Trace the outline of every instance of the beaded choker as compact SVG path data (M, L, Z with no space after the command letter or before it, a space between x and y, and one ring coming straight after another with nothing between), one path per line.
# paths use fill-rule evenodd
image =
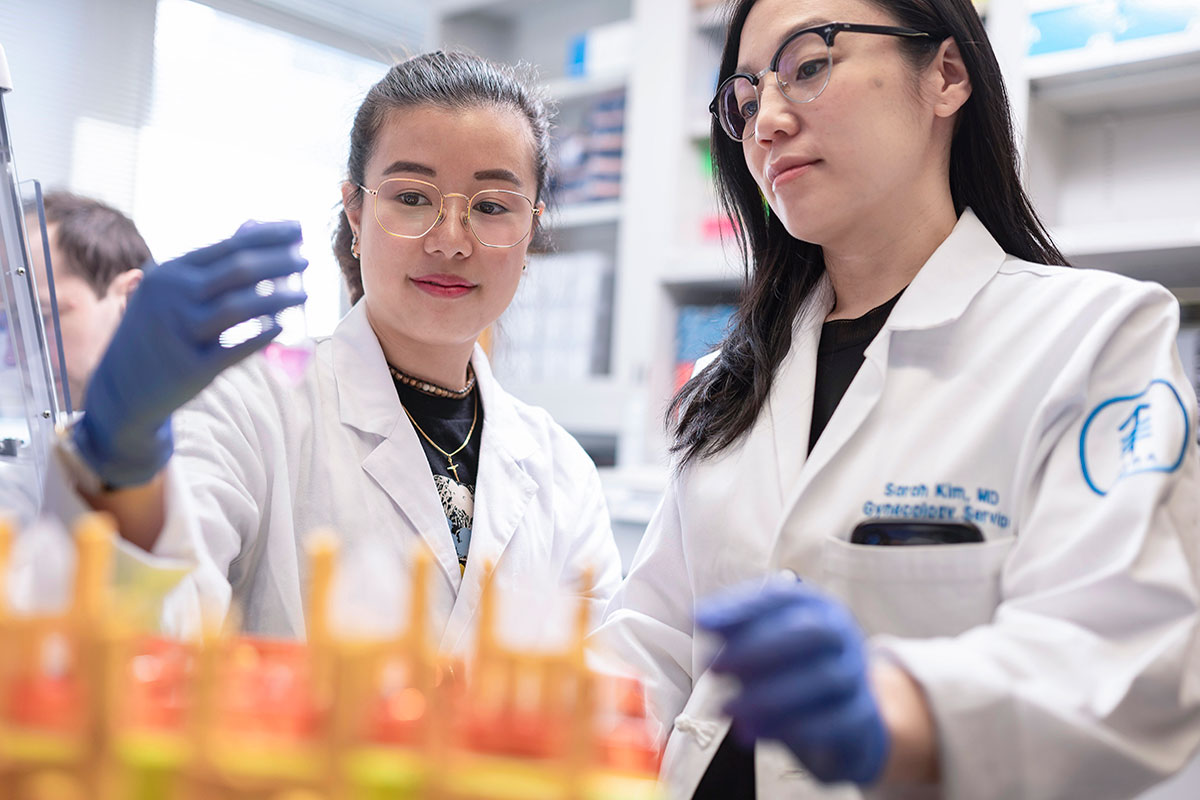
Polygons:
M439 397L459 400L464 399L471 393L476 383L476 377L472 367L468 362L467 371L468 377L466 385L460 390L452 390L415 377L401 371L390 364L388 366L392 376L396 381L429 395Z

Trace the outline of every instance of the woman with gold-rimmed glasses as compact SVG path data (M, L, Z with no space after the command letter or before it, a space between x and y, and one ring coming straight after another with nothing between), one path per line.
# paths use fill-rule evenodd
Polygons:
M543 205L536 206L529 197L510 189L484 189L469 197L460 193L445 195L432 183L411 178L389 178L380 183L376 190L359 185L359 189L371 196L374 217L384 231L395 237L409 239L421 239L446 218L446 197L460 197L464 202L463 224L482 246L493 248L510 248L522 244L533 232L536 219L544 209Z
M437 563L429 600L437 637L446 652L468 649L486 568L494 564L497 590L542 604L559 593L584 594L597 613L615 589L621 570L597 473L585 451L543 411L520 402L500 388L476 339L503 314L517 290L544 206L550 133L547 108L513 71L468 55L436 52L399 62L369 91L354 120L335 249L354 305L331 336L318 341L307 369L293 385L256 358L227 371L171 418L177 446L165 472L178 476L154 497L138 486L137 509L122 504L130 490L103 494L98 502L130 520L149 507L167 518L158 527L121 526L128 537L152 552L194 556L202 566L191 579L200 596L221 614L234 599L250 632L301 637L306 629L300 538L315 528L330 528L343 539L346 588L373 606L375 616L398 623L400 608L392 604L419 548L430 548ZM531 624L519 635L534 643L539 625Z
M719 194L738 231L748 279L735 323L718 352L674 400L674 477L597 637L647 675L651 708L667 739L662 772L672 798L854 798L870 787L881 797L1129 799L1181 767L1200 742L1195 640L1200 579L1200 472L1195 447L1196 400L1175 348L1179 304L1163 288L1108 274L1067 268L1022 190L1004 86L983 26L969 0L733 0L712 114L712 146Z

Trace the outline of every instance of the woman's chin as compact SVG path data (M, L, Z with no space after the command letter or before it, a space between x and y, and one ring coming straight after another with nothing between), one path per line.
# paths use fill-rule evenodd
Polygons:
M827 246L835 238L835 233L841 226L838 220L831 217L828 208L808 202L801 204L790 204L786 210L779 214L779 219L789 234L795 239L820 246Z
M475 325L446 325L444 320L439 324L431 324L421 328L407 325L406 338L421 345L437 349L455 348L473 345L477 340L484 330Z

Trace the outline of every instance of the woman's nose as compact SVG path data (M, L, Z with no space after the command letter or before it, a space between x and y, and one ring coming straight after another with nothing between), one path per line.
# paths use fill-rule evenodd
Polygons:
M434 252L442 252L448 255L469 254L473 237L467 213L459 213L446 197L443 208L433 228L425 237L429 249Z
M792 135L798 130L799 122L797 111L798 106L785 96L779 86L772 72L762 78L759 87L759 108L753 120L755 139L759 141L770 141L780 135Z

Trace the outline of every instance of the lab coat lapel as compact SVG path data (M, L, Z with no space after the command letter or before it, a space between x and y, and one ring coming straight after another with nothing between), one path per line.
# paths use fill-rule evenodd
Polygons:
M513 401L495 381L483 351L477 347L472 361L484 411L484 423L476 485L475 512L466 569L441 645L445 652L460 652L467 643L463 640L477 612L488 564L498 569L508 569L502 560L539 486L521 463L536 451L537 445L524 421L520 419Z
M791 492L785 505L785 509L791 509L815 475L819 473L857 430L878 401L882 392L887 360L887 353L891 335L885 328L870 344L864 354L864 361L811 451ZM807 437L801 446L807 447ZM808 410L811 417L811 402Z
M333 338L333 367L338 394L339 412L342 423L379 438L378 445L362 459L361 467L387 494L430 549L444 577L457 592L460 582L459 567L445 515L432 478L424 451L399 401L382 350L366 316L364 303L358 303L340 324ZM345 531L342 536L352 536L355 532Z
M780 498L785 501L791 494L805 464L814 396L814 379L818 345L822 323L833 303L833 291L827 275L823 277L803 306L794 325L793 340L788 354L778 371L766 405L773 441Z
M970 209L966 209L950 235L931 256L898 301L880 333L865 350L864 361L807 459L803 461L789 488L785 483L783 512L776 536L776 554L784 531L813 480L846 444L881 399L888 371L888 355L893 336L905 331L935 328L957 320L983 286L994 276L1006 256ZM781 376L779 391L771 396L781 400L790 396L807 398L793 408L805 415L803 440L794 439L801 423L793 422L793 430L781 430L773 417L779 452L792 448L806 449L811 418L817 344L824 315L816 323L816 336L808 329L812 319L804 318L798 326L793 348L802 352L812 351L811 357L798 358L790 368L800 374Z
M782 488L783 510L776 536L776 547L789 519L808 486L859 427L878 401L882 392L889 339L886 329L867 347L864 363L849 386L807 458L803 456L808 446L814 396L816 353L822 322L818 321L815 333L801 327L797 338L803 337L803 341L793 343L795 349L812 352L804 361L798 360L780 387L780 400L788 396L784 392L797 391L803 384L805 401L795 405L796 413L804 415L802 432L800 422L793 423L794 431L776 432L776 446L781 452L791 450L798 465Z

